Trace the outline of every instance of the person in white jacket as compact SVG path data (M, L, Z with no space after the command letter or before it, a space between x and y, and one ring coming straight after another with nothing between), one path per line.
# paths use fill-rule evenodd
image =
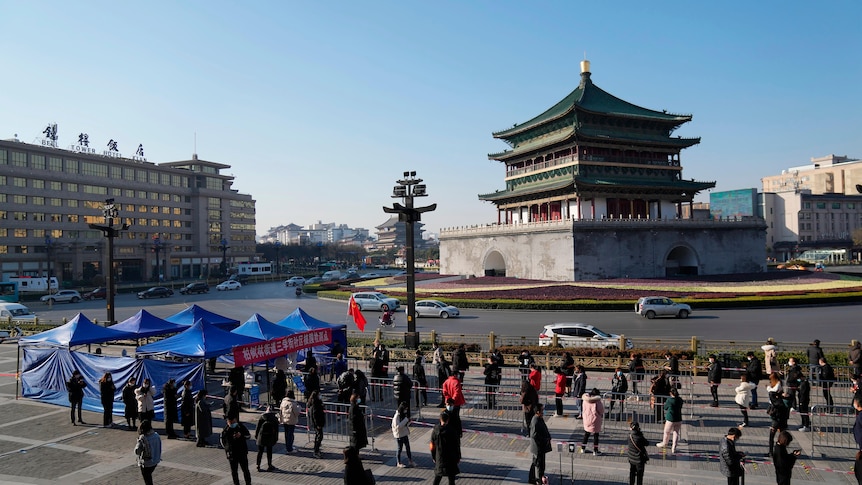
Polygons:
M775 340L773 338L769 338L765 345L761 346L761 348L764 352L764 359L765 375L768 376L774 372L780 372L777 357L777 348L775 344Z
M753 383L748 382L747 375L743 373L740 377L740 384L736 387L735 392L736 392L735 401L738 405L743 415L743 422L738 425L739 428L744 427L749 425L748 407L751 403L752 395L752 391L757 386Z
M397 467L402 468L408 466L412 467L415 466L412 456L409 440L409 431L410 417L406 403L402 403L394 415L392 420L391 427L392 433L398 444L397 463ZM409 465L405 465L401 458L403 448L406 448L406 451Z
M295 428L303 411L295 399L295 394L293 390L288 390L286 396L280 403L279 421L283 426L285 436L286 454L292 453L296 451L294 447Z
M135 396L137 401L138 411L141 421L146 420L152 421L155 417L154 399L155 395L155 390L152 385L150 379L146 378L143 382L142 385L135 390Z

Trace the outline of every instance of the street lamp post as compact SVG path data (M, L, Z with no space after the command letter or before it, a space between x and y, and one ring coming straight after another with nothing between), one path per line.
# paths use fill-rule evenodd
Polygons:
M47 262L47 268L46 272L47 278L46 277L47 282L48 292L51 293L51 279L52 275L51 266L51 255L52 247L54 242L50 236L46 236L45 239L46 252Z
M230 247L227 242L226 238L222 238L219 247L223 254L221 265L221 270L222 276L227 276L227 271L226 252Z
M436 210L436 203L423 207L414 207L414 197L422 197L427 196L426 187L416 175L415 171L403 172L403 179L398 181L393 190L392 198L400 198L404 200L404 205L393 203L393 208L383 207L384 213L398 213L400 222L405 222L406 229L407 289L407 332L405 336L405 347L414 349L418 347L419 335L416 331L415 312L415 289L414 224L421 220L421 213Z
M163 246L160 238L159 234L154 234L152 240L153 238L153 251L155 254L156 261L155 270L155 280L159 282L161 281L160 262L160 252Z
M114 271L113 267L114 263L114 257L113 244L114 238L118 236L120 231L129 229L129 224L123 223L120 228L113 228L114 219L118 217L118 211L113 198L106 199L103 208L103 212L106 221L104 226L95 224L89 224L89 228L101 231L108 240L108 270L106 302L107 318L109 325L115 323L114 302L115 286Z
M276 257L276 275L280 277L280 252L281 242L277 240L275 243Z

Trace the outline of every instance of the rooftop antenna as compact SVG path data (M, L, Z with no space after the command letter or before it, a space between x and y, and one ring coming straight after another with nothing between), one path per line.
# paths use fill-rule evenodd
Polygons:
M194 143L193 160L197 160L198 158L196 148L196 132L194 132Z

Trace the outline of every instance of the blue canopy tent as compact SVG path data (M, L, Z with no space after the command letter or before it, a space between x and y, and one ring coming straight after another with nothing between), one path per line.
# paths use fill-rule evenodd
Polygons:
M157 317L142 309L133 316L108 328L114 330L134 334L135 338L145 338L155 336L181 332L189 328L188 326L173 323Z
M191 327L181 333L157 342L151 343L137 348L136 353L140 355L154 355L161 354L178 357L206 359L220 356L231 352L232 347L261 341L261 339L231 333L221 329L203 319L198 319Z
M236 334L251 337L262 340L268 340L293 334L299 332L298 330L275 324L267 320L256 312L251 318L230 332Z
M100 326L92 322L83 313L78 313L73 319L63 325L32 336L19 339L18 343L19 347L26 346L65 347L72 347L89 344L135 338L134 334Z
M340 324L331 324L317 319L311 316L299 307L288 316L276 323L277 325L292 329L299 331L307 331L312 329L325 328L332 328L332 344L313 347L311 352L324 356L327 363L334 357L331 352L331 348L336 342L340 343L344 357L347 358L347 329L346 325ZM298 353L298 360L304 360L307 351L303 350Z
M233 328L239 325L240 321L219 315L204 309L195 304L182 311L168 317L164 320L173 323L186 326L190 326L202 319L211 324L223 328Z

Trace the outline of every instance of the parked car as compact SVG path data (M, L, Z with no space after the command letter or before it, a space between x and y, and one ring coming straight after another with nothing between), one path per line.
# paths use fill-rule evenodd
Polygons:
M306 280L304 277L300 276L294 276L284 282L284 283L286 287L299 286L303 286L306 284Z
M74 290L61 290L56 293L48 295L42 296L40 299L40 301L51 304L60 302L75 303L79 302L82 298L79 292Z
M237 290L241 288L242 284L235 280L227 280L217 285L216 288L218 291L233 290Z
M246 284L249 280L250 276L246 274L240 274L234 273L236 274L232 274L229 278L230 281L236 281L242 284Z
M193 282L180 289L179 292L182 294L193 294L208 293L209 287L206 282Z
M104 287L98 287L93 290L85 293L83 295L84 300L102 299L106 299L107 293L107 289Z
M165 287L152 287L148 289L137 293L137 297L140 299L159 298L163 298L167 297L172 296L174 292L170 289Z
M400 305L400 301L397 299L389 297L379 292L359 292L352 295L353 298L361 310L371 309L381 311L396 310Z
M456 317L460 316L460 312L458 308L447 304L437 300L420 300L415 303L416 318L423 317L437 317L445 319L451 317Z
M380 278L381 276L380 274L376 273L367 273L360 276L367 279L374 278Z
M0 301L0 321L5 322L10 321L13 323L35 323L36 319L36 315L26 306L18 303L4 302Z
M7 339L10 338L10 332L7 330L0 330L0 343L1 343Z
M659 296L641 297L635 305L635 312L640 315L649 319L653 319L657 316L673 316L679 318L686 318L691 314L692 310L690 306L686 304L675 303L670 298Z
M325 281L320 277L314 277L310 278L305 281L305 285L318 284L322 283Z
M539 337L539 346L553 346L553 336L556 335L558 345L565 347L592 348L619 348L619 335L607 333L597 328L592 325L580 323L555 323L553 324L545 325L542 332ZM626 349L633 349L633 344L630 339L626 339Z

